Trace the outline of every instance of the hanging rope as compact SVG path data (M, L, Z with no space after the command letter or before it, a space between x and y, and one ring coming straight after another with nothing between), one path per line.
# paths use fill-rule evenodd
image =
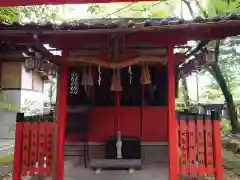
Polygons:
M140 82L142 85L151 84L151 79L148 66L146 65L148 64L143 63L142 68L142 70Z
M121 81L120 70L118 69L116 70L115 68L113 71L113 74L111 86L111 91L113 91L117 92L122 91L122 86Z
M85 66L83 69L81 81L81 85L85 87L88 85L88 76L87 71Z
M93 86L94 84L94 82L92 70L91 66L89 66L88 73L87 85L89 86Z
M118 62L108 62L104 60L97 59L89 57L68 57L64 58L64 61L66 61L69 63L81 63L86 66L87 65L92 65L99 66L104 68L113 69L120 69L134 65L138 64L147 63L160 63L164 65L166 65L167 61L167 59L166 57L150 56L142 56L130 60ZM63 59L56 59L56 61L60 62Z

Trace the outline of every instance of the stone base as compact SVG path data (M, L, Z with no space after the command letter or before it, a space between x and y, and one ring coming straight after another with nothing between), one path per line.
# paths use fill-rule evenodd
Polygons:
M158 143L143 143L142 146L142 162L143 164L160 163L168 163L168 147L167 143L160 143L156 142ZM104 144L100 144L94 143L96 144L90 144L88 148L89 149L88 158L89 158L88 161L89 162L93 159L104 159L104 154L105 150L104 148ZM66 157L64 158L68 160L72 159L74 161L78 161L79 164L80 162L84 163L84 157Z
M132 169L130 168L136 169L140 169L142 164L140 159L92 159L89 164L89 167L93 169Z

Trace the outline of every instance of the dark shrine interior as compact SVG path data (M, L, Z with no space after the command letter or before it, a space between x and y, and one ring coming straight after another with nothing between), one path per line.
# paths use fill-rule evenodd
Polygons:
M129 68L125 68L120 71L122 87L123 89L120 94L120 106L142 106L142 98L144 99L144 106L167 106L168 99L167 98L167 70L166 66L159 65L157 66L150 66L149 70L151 78L151 84L147 85L144 85L144 93L143 98L142 95L142 86L140 82L141 76L141 66L133 66L130 71ZM79 86L74 88L77 88L77 93L73 94L68 91L68 95L67 102L68 106L83 106L87 105L96 106L115 106L115 93L110 90L111 83L113 71L110 69L105 69L101 68L100 84L98 81L99 77L98 69L96 67L93 71L94 77L94 90L86 88L81 85L81 74L82 68L70 68L69 75L69 91L72 86ZM71 73L75 73L78 74L77 83L71 85Z

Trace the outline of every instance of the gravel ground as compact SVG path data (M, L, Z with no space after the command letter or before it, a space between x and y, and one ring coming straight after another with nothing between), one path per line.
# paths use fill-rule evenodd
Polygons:
M230 170L224 169L224 180L240 180L240 175L237 174ZM10 173L0 173L0 180L12 180L12 174ZM24 180L29 180L32 178L23 178L25 179L21 179Z
M224 172L224 180L240 180L240 175L239 175L234 172L230 170L225 169Z

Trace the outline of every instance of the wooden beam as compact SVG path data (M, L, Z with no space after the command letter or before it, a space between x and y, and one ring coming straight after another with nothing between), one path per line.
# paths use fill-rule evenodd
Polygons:
M11 58L7 59L0 58L0 62L24 62L26 58L21 58L9 59Z
M23 53L23 51L10 51L6 53L0 53L0 60L5 59L15 59L24 58Z

